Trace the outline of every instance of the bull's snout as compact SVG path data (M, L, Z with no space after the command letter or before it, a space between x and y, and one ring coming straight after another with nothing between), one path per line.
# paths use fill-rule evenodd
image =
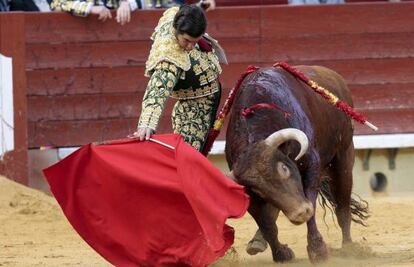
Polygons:
M286 215L290 221L294 224L298 225L308 221L313 215L314 213L314 209L312 205L309 201L305 201L307 202L304 202L296 209L294 211L287 214Z

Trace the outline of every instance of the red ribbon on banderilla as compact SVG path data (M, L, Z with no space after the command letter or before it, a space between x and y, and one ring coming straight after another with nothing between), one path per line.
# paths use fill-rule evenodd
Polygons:
M251 73L255 71L260 68L252 65L249 65L244 73L242 73L235 86L231 90L228 97L220 111L216 117L213 127L210 131L207 137L206 143L204 147L202 152L206 157L210 151L215 140L219 134L222 127L225 119L231 108L236 94L241 84L246 76Z
M319 94L331 104L339 109L352 118L358 122L367 126L376 132L379 128L368 121L366 116L357 112L350 106L345 102L341 100L335 95L328 90L323 87L319 85L314 81L310 79L303 73L285 62L278 62L273 65L273 67L280 67L287 71L304 82L312 88L315 92Z

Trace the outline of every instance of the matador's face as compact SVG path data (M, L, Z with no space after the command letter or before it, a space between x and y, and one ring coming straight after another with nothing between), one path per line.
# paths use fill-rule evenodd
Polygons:
M177 36L176 37L180 46L181 47L185 50L187 51L191 51L200 39L202 36L195 38L191 36L186 33L179 33L175 35Z

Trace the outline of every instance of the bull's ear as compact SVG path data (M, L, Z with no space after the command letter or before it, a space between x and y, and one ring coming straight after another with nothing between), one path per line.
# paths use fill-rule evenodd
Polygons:
M237 180L235 176L234 175L233 171L232 171L226 175L228 176L228 177L234 181L237 182Z

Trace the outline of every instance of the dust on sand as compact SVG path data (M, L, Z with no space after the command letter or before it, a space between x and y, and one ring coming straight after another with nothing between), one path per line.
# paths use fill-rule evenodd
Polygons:
M17 184L0 176L0 266L54 266L111 266L85 243L72 228L65 218L54 198L43 193ZM319 206L317 219L320 230L331 251L330 260L317 266L414 266L414 196L403 196L401 197L391 197L369 198L371 216L368 220L368 227L352 224L352 237L359 245L340 251L341 241L341 232L328 213L326 220L328 227L324 224L323 213ZM245 215L242 219L229 220L229 224L235 228L236 236L234 245L223 258L212 266L219 267L264 266L278 266L272 262L270 249L263 253L255 256L249 256L245 251L245 246L256 230L255 223L249 215ZM289 223L285 216L281 214L278 220L280 238L281 242L286 243L294 250L296 257L294 261L282 266L315 266L309 263L306 252L306 225L296 226Z

